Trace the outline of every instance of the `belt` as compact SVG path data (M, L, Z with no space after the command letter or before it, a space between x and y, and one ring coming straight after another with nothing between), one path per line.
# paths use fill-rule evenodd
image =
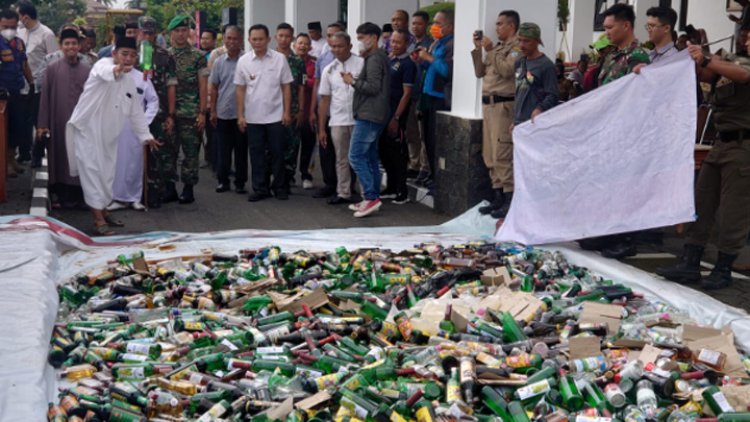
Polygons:
M482 103L485 104L490 104L514 101L514 97L507 97L495 95L491 96L482 96Z
M731 142L736 141L741 142L741 141L750 139L750 130L744 129L745 130L725 131L720 131L718 134L719 140L723 142Z

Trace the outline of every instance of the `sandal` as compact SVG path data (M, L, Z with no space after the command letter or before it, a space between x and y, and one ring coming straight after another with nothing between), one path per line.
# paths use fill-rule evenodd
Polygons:
M112 217L110 215L106 215L104 218L108 225L115 227L123 227L125 226L123 222Z
M98 235L103 236L110 236L115 235L115 232L110 228L108 224L104 223L106 224L96 225L95 224L94 230Z

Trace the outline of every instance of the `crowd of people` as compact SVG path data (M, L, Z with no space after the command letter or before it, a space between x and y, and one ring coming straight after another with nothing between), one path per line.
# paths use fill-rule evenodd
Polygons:
M67 23L57 35L39 22L34 5L23 0L15 10L4 10L0 16L0 46L3 56L0 84L8 93L9 138L8 175L23 170L18 162L31 160L35 166L47 149L53 198L58 207L85 204L93 210L96 232L105 236L123 223L109 214L119 208L154 209L167 202L194 203L201 162L200 149L206 138L205 158L218 180L216 193L248 194L248 201L287 200L298 173L303 189L313 189L312 161L317 147L323 185L312 195L334 206L347 205L357 218L379 211L385 198L398 205L408 202L407 179L435 191L437 112L451 108L454 50L454 15L451 9L440 10L431 18L426 12L397 10L383 27L368 22L356 28L356 40L352 40L344 23L309 22L306 34L283 22L272 28L256 22L245 31L232 24L222 29L222 45L217 47L218 32L207 29L193 35L191 19L184 14L172 18L163 38L154 19L147 16L114 28L112 42L94 54L95 32ZM714 107L713 122L720 140L705 163L697 187L698 222L690 229L685 261L676 273L664 272L668 278L693 281L717 211L722 215L719 263L707 286L726 286L726 274L750 230L750 194L741 181L750 159L741 142L750 138L750 93L746 93L750 74L747 55L748 12L737 20L736 54L710 54L704 33L693 29L679 38L676 31L677 13L669 7L653 7L646 14L649 50L634 36L636 17L631 6L618 3L604 12L604 34L570 71L541 52L541 28L510 9L499 13L496 23L496 41L481 31L474 32L473 61L476 77L482 79L483 129L482 155L494 190L492 201L479 212L504 219L513 200L513 128L566 101L669 58L685 48L695 61L700 79L713 87L705 100ZM583 247L617 258L635 254L632 233L580 241ZM381 192L381 167L388 180ZM192 46L191 35L198 37L201 49ZM242 51L246 35L251 49Z

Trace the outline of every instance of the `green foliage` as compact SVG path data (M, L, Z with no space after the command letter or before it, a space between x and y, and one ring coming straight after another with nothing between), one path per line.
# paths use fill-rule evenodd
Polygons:
M569 0L558 0L558 7L557 16L559 24L560 31L565 31L569 22L570 14L569 4Z
M431 22L437 12L443 10L455 10L455 3L451 1L448 2L438 3L421 8L421 10L426 11L430 16Z
M194 17L196 11L201 10L205 11L207 16L207 24L209 28L219 30L221 25L221 9L229 7L237 7L241 9L244 4L243 0L141 0L141 5L145 6L144 8L145 14L154 18L161 29L165 30L171 19L178 14L183 13Z
M51 29L57 34L60 28L63 24L73 22L76 18L85 14L86 8L85 0L42 0L34 3L37 9L38 17L40 21Z

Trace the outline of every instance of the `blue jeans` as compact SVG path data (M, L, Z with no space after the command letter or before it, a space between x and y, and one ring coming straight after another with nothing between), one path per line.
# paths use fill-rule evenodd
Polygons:
M359 178L364 190L364 198L367 200L374 200L379 198L380 194L381 175L379 168L379 163L378 140L386 125L364 120L355 120L355 125L351 136L349 156L350 164Z

